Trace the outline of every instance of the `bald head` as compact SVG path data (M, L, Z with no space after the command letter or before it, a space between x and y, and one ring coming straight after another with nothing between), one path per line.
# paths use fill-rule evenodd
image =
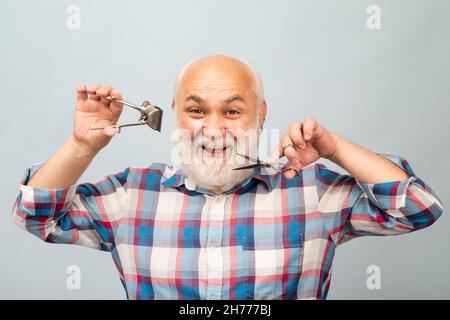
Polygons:
M218 78L234 78L228 80L241 81L243 86L250 86L256 96L257 108L259 108L264 99L264 91L262 81L258 73L248 62L239 60L225 55L214 55L190 61L183 67L175 83L173 93L173 106L178 104L178 96L180 91L186 83L188 83L194 79L199 80L203 77L204 82L215 77L217 82Z
M172 105L178 127L185 128L193 132L193 128L215 128L223 131L237 129L262 128L266 113L266 103L264 97L262 82L258 74L250 64L224 55L215 55L192 61L186 64L180 73L175 84Z

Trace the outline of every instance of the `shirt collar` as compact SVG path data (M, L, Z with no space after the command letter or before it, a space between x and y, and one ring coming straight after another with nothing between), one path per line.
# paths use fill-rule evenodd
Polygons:
M181 168L177 166L167 166L164 172L161 180L161 184L165 186L174 188L179 187L185 185L186 188L193 191L196 187L192 185L189 180L184 174ZM250 177L240 185L242 186L246 185L253 180L257 182L262 182L268 189L270 191L274 188L277 172L269 172L269 169L260 167L255 169Z

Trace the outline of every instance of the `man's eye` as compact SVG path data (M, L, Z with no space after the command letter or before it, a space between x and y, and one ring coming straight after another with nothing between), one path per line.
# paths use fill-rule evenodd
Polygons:
M188 112L198 114L202 114L202 110L198 109L192 109Z
M232 110L228 110L227 113L227 114L232 115L237 115L241 113L237 110L231 109Z

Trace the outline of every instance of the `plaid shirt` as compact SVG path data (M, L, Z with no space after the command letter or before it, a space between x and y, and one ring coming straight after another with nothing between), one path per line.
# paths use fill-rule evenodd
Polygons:
M220 196L197 187L175 166L157 163L145 168L129 167L96 183L85 183L57 189L34 188L25 185L43 163L30 166L21 182L19 194L13 208L13 221L23 229L50 243L78 244L110 252L118 270L128 299L325 299L330 285L333 258L337 246L353 238L368 235L397 235L421 229L434 223L442 213L443 207L436 194L420 179L416 177L406 159L390 155L381 155L399 166L411 176L407 180L373 184L362 183L351 176L337 173L320 163L315 163L303 168L295 178L287 179L280 173L270 175L265 169L255 169L254 174L242 184Z

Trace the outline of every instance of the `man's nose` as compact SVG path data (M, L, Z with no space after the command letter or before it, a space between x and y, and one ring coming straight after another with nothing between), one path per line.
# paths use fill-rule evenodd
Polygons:
M213 114L212 114L207 117L207 118L203 119L202 127L202 131L204 135L211 136L224 135L226 132L226 128L225 123L221 117L217 115Z

